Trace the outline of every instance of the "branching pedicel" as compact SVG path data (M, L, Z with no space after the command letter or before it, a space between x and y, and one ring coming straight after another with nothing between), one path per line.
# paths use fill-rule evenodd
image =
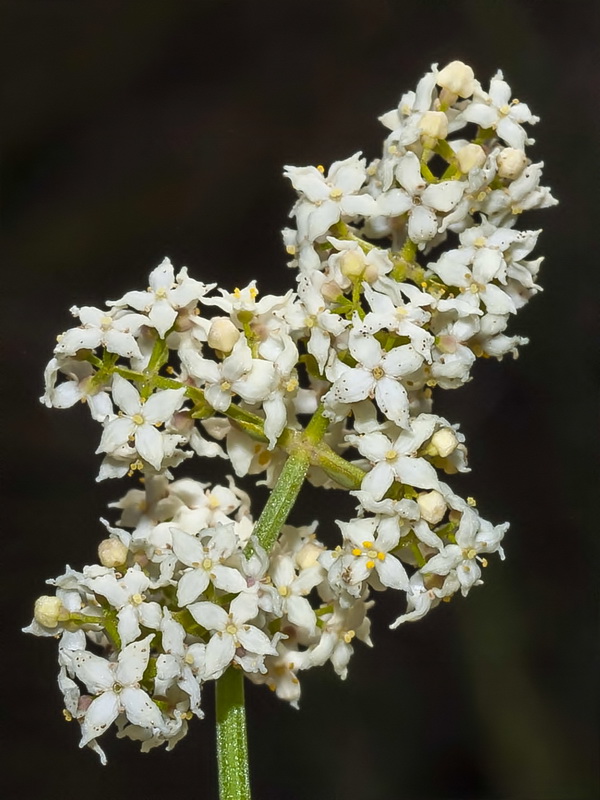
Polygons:
M439 70L435 67L380 120L389 131L380 158L368 165L358 153L329 167L286 167L286 174L299 196L291 214L297 225L282 232L298 291L260 297L254 282L232 292L199 282L165 260L151 272L147 291L131 291L104 310L72 307L81 324L61 335L46 371L45 405L64 408L83 400L102 427L100 480L139 473L140 483L115 504L121 515L99 546L99 563L51 580L57 595L38 599L29 632L59 639L59 679L67 716L80 722L82 741L106 760L97 739L115 722L120 735L139 740L144 751L166 742L169 750L183 737L192 716L202 717L201 691L208 680L224 686L244 675L296 706L299 700L301 671L330 662L344 679L355 638L369 644L371 590L397 589L405 598L391 627L421 618L441 600L480 584L487 553L503 554L500 544L508 524L495 526L480 517L471 498L463 501L440 477L467 470L464 439L455 425L432 413L432 387L455 388L467 382L476 357L515 355L524 338L504 333L509 319L539 289L535 282L542 258L528 259L540 232L515 229L521 211L554 205L549 189L540 186L542 163L532 164L524 152L529 140L522 124L538 122L525 104L513 99L500 71L485 92L466 64L456 61ZM328 489L349 489L358 502L355 518L337 523L342 537L333 551L320 543L315 524L298 529L284 524L304 479ZM257 523L252 520L249 496L230 479L228 486L213 486L188 478L174 480L170 470L194 455L229 459L236 476L260 475L273 492ZM226 695L219 743L222 797L248 797L247 775L234 775L223 753L244 730L228 733Z

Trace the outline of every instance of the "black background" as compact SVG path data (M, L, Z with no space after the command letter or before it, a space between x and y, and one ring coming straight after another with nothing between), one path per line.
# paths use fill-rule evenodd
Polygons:
M551 185L560 207L524 216L520 227L545 228L537 252L547 255L541 278L545 289L513 323L512 331L531 336L518 361L479 363L473 383L456 392L437 392L437 410L463 426L474 472L452 481L456 492L476 495L482 515L496 522L511 520L504 564L493 558L484 587L437 609L422 622L391 631L386 627L401 609L391 592L376 599L372 650L358 644L346 683L328 667L306 674L300 712L289 709L263 688L248 687L253 786L256 798L379 800L485 799L582 800L597 796L596 641L597 500L592 497L597 454L592 347L597 307L594 297L598 222L598 27L592 2L395 2L387 1L257 2L64 0L2 2L4 176L2 325L8 364L4 371L5 505L2 545L5 631L3 646L4 782L12 798L216 797L211 690L205 691L206 721L192 723L190 735L171 753L138 754L136 744L104 736L110 763L103 769L92 752L77 750L78 729L62 720L53 642L21 635L46 578L93 561L107 502L125 494L125 482L96 485L98 427L83 409L47 410L37 402L55 335L71 325L69 305L99 304L146 285L147 274L166 254L195 277L233 288L257 277L264 292L283 292L293 284L279 237L294 196L281 174L283 164L326 164L362 149L370 159L378 154L383 132L376 116L392 108L433 62L468 61L484 83L500 66L516 95L542 117L531 155L546 162L544 183ZM293 519L300 524L322 514L324 534L353 507L345 496L306 491ZM212 476L214 465L195 461L196 477Z

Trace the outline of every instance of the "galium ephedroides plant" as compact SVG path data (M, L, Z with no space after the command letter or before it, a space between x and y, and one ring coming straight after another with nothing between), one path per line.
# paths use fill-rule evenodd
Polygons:
M488 554L499 553L507 524L494 525L480 517L472 498L459 498L442 477L467 470L464 438L457 426L432 412L432 387L456 388L468 381L476 358L513 356L526 339L505 333L509 320L536 292L541 257L530 259L540 231L516 230L521 212L556 204L549 190L540 184L543 163L531 163L524 150L532 141L522 125L539 121L497 72L486 92L467 65L457 60L438 71L436 64L382 121L387 131L381 157L368 164L359 152L329 167L287 167L285 173L299 196L291 212L296 226L282 231L298 287L284 295L260 295L254 281L233 291L202 283L166 259L150 273L148 290L128 292L102 309L86 306L70 309L79 323L61 335L46 370L44 404L63 409L83 400L103 429L97 452L103 454L98 480L130 476L138 480L116 504L118 521L106 522L97 563L48 581L57 593L38 598L29 633L58 638L59 680L67 719L79 722L82 742L106 759L97 739L115 722L119 736L139 740L144 752L164 742L170 750L185 734L193 716L202 718L202 689L216 680L221 798L249 797L242 678L267 686L295 707L300 699L302 671L328 663L344 679L356 639L370 645L371 595L389 588L403 595L392 628L421 618L440 602L480 584ZM353 519L336 521L341 537L332 550L320 541L316 521L299 528L284 524L304 480L324 488L350 491L357 503ZM230 477L226 486L173 477L172 470L193 456L228 459L236 476L258 475L272 492L255 522L248 495Z

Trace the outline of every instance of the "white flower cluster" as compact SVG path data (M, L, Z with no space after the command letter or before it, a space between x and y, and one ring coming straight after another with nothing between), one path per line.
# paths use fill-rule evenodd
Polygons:
M485 92L467 65L454 61L439 71L436 66L381 120L389 131L381 157L368 165L359 153L330 167L285 168L299 197L292 211L297 227L284 230L284 241L298 275L297 292L259 297L255 282L232 292L191 279L184 268L176 275L168 258L151 273L147 291L131 291L105 308L72 308L80 324L61 335L46 371L45 405L63 409L83 400L103 429L97 451L104 455L98 479L140 474L144 483L115 504L123 515L99 548L100 563L55 579L56 596L39 598L29 632L59 637L60 682L67 716L81 722L82 740L103 755L96 740L115 720L120 734L140 740L144 750L164 742L171 748L186 732L188 718L200 715L201 687L233 665L295 705L300 697L299 671L328 662L345 678L354 637L369 644L370 590L398 589L405 595L407 610L391 626L421 618L435 605L480 583L486 554L498 552L507 525L493 526L479 516L473 500L457 497L440 475L467 471L464 438L455 425L432 413L432 387L455 388L468 381L475 358L512 354L525 339L505 333L510 318L539 288L535 282L542 258L528 259L540 232L515 229L520 212L556 203L540 182L542 163L531 164L523 148L531 142L522 124L538 122L525 104L513 99L500 71ZM342 540L331 550L316 539L315 525L299 529L279 524L270 541L250 516L248 496L233 484L212 487L187 478L174 481L170 470L194 455L228 458L237 476L264 473L263 482L277 492L284 465L302 453L310 482L327 488L350 489L358 502L355 518L337 522Z

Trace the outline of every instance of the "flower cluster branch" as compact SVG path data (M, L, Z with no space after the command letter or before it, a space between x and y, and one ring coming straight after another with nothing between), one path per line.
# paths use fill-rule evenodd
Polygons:
M479 516L474 499L457 496L445 476L467 471L466 447L458 426L433 413L433 388L454 389L469 381L475 359L515 355L526 339L507 331L512 317L536 292L541 257L531 257L540 231L517 229L522 212L556 203L549 190L540 184L543 163L532 163L525 150L532 141L524 126L538 121L527 105L515 99L499 71L485 90L468 66L456 60L439 71L436 65L381 120L387 132L381 156L368 164L359 152L328 167L285 167L297 197L283 238L298 285L284 295L260 295L255 281L233 291L197 281L166 259L150 273L148 288L108 302L105 309L72 307L77 324L60 336L46 371L45 405L63 409L84 401L102 430L96 452L102 456L98 479L133 477L140 481L111 507L119 512L98 547L98 562L51 580L56 594L38 598L29 632L58 638L59 678L67 716L81 725L81 742L105 757L97 739L115 722L119 735L139 740L143 751L164 743L171 749L185 734L191 717L202 717L201 691L232 667L297 706L302 671L328 663L344 679L356 639L370 645L372 594L391 588L404 598L392 627L421 618L435 605L480 584L489 553L504 558L501 543L508 524L494 525ZM300 528L284 524L305 479L323 488L350 491L357 505L353 519L337 521L339 542L330 548L319 539L316 523ZM173 470L193 456L227 459L235 476L257 475L273 491L258 521L252 516L249 496L230 478L226 487L173 476Z

